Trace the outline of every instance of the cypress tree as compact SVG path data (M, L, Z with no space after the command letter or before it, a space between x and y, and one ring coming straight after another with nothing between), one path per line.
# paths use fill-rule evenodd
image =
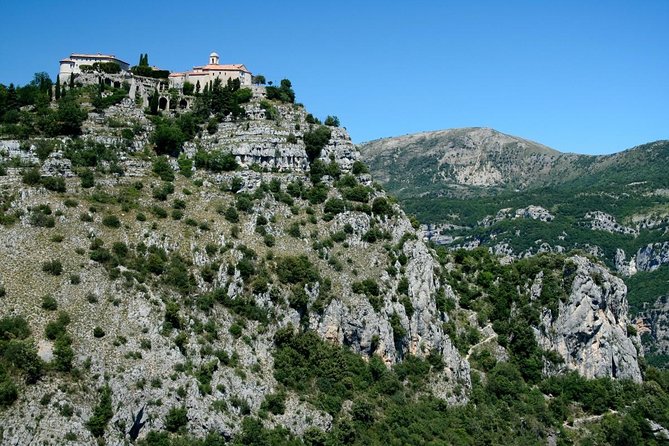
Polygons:
M157 114L159 105L159 95L157 89L153 92L155 93L150 97L149 101L149 105L150 113L153 114Z
M60 82L57 80L55 87L55 98L57 102L60 99L61 95L61 89Z

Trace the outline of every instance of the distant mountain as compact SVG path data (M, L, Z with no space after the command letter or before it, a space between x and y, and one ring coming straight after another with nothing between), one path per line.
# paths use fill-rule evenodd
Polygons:
M361 154L376 179L380 180L389 192L397 196L407 210L415 214L423 224L426 238L453 248L485 245L494 252L519 258L543 252L566 252L577 248L599 258L628 280L632 313L642 315L647 322L640 328L647 331L647 343L658 354L665 364L669 359L669 339L656 322L657 309L667 307L662 299L669 291L669 141L652 142L613 155L597 156L562 153L537 143L484 128L464 128L422 133L378 140L361 145Z

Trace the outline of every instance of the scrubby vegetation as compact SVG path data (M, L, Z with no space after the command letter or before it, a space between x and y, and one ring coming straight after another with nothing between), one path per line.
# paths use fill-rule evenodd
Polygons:
M159 111L157 93L149 103L147 127L103 118L105 109L125 96L125 87L65 85L45 116L57 112L70 99L81 109L89 102L113 132L112 142L86 137L52 140L36 118L47 91L38 81L21 93L30 96L20 108L3 109L0 124L7 135L31 134L22 151L34 153L39 162L11 160L1 166L6 174L20 173L21 193L3 189L0 196L0 222L16 242L19 231L31 232L19 242L32 247L27 266L8 254L0 284L0 298L10 303L0 322L0 410L9 416L29 385L55 389L40 400L41 410L66 418L81 418L83 429L53 441L121 441L131 426L128 412L144 406L149 422L136 443L146 445L289 444L538 444L553 436L561 442L577 441L618 444L651 440L649 420L667 423L667 376L646 366L644 385L604 379L588 381L572 374L546 379L541 370L561 360L558 354L540 349L531 331L542 309L555 313L569 290L574 266L562 255L546 255L503 265L484 249L451 252L441 249L433 269L435 322L473 368L471 391L463 379L440 383L447 364L438 351L420 350L420 357L411 354L418 303L414 253L421 242L392 198L370 179L364 162L338 163L336 156L323 157L323 149L342 132L337 116L326 116L323 124L297 104L290 80L267 88L266 99L255 98L237 82L187 87L191 110ZM287 171L258 163L246 170L225 143L229 128L247 129L259 107L265 111L266 125L286 130L272 142L306 148L304 171ZM390 368L379 354L381 332L367 346L345 334L344 341L356 350L327 341L315 328L323 317L354 304L382 322L399 361ZM235 430L232 436L213 432L204 439L191 438L189 428L202 425L201 410L211 410L213 424L221 417ZM40 174L41 165L58 149L71 164L74 178ZM503 347L509 358L503 361L480 343L486 325L497 333L492 345ZM295 419L309 427L299 438L280 425ZM530 299L527 286L543 273L543 290L536 300ZM148 68L148 57L143 54L135 73L161 77ZM435 395L435 388L464 403L453 407ZM315 428L318 416L333 423L327 432ZM244 103L255 100L247 117ZM98 66L90 69L105 72L114 67ZM451 297L446 283L456 292L457 300ZM77 135L73 125L64 135ZM117 383L129 384L128 394Z

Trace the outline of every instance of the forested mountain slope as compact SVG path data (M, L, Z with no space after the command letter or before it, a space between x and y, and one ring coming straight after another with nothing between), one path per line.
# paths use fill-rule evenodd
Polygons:
M669 350L668 323L663 315L666 308L664 296L668 293L669 235L669 141L658 141L606 156L563 154L535 143L487 129L474 128L439 131L373 141L361 146L362 157L391 193L396 194L407 211L416 215L424 225L424 233L430 240L453 247L485 245L498 254L521 257L542 252L568 252L575 249L596 256L628 281L632 314L640 317L640 326L649 357L657 364L667 364Z

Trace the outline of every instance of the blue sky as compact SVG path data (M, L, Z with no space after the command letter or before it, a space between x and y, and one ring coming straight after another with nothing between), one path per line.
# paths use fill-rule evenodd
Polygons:
M2 5L3 25L0 29L0 83L28 83L36 71L47 71L55 78L59 60L73 52L107 52L135 64L140 53L148 52L150 63L171 70L183 70L206 62L209 52L218 51L222 63L244 63L252 71L277 81L287 76L293 83L298 98L315 116L337 115L355 142L422 131L469 126L485 126L540 142L559 150L582 153L610 153L669 136L669 0L648 1L540 1L354 1L212 2L70 0L66 2L22 1L8 0Z

